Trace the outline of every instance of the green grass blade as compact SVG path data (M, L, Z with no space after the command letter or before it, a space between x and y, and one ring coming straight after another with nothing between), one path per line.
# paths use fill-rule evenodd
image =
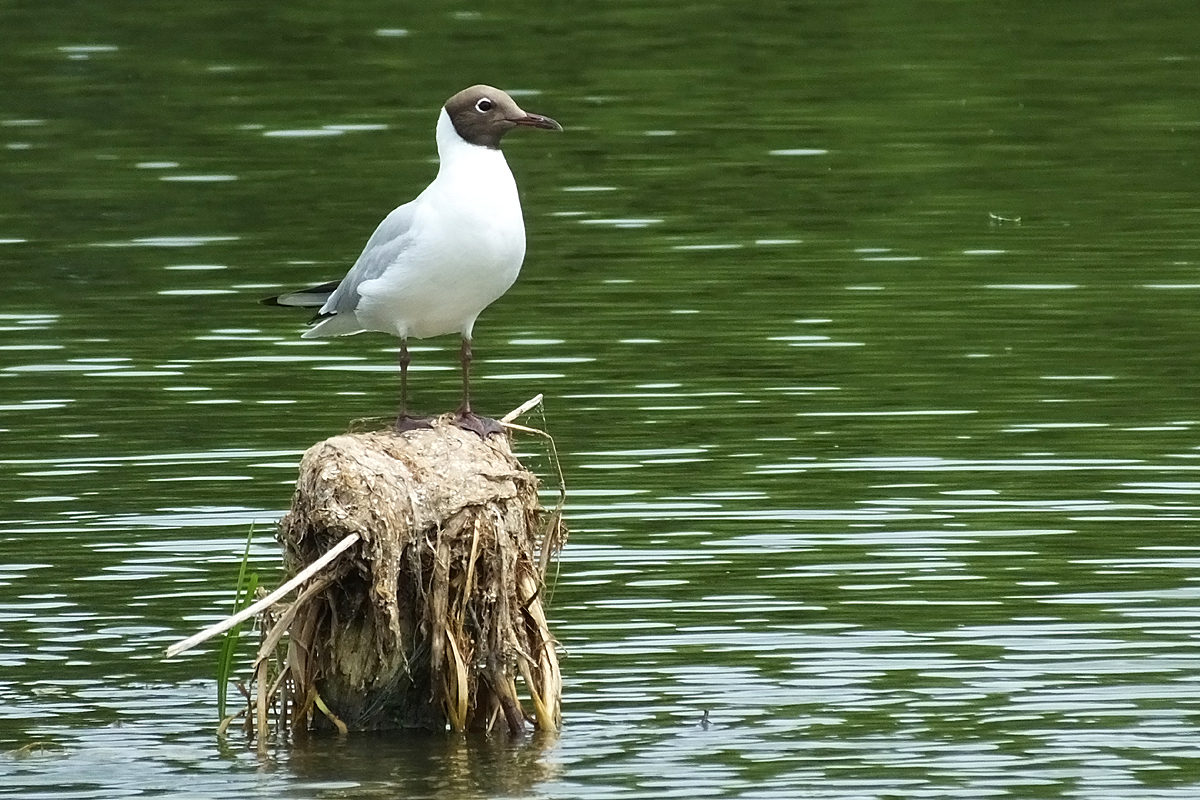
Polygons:
M229 680L233 670L233 663L243 623L233 627L225 634L218 655L216 677L218 696L218 717L223 720L226 715L226 702ZM248 573L249 554L255 530L251 524L239 570L235 592L233 613L237 613L251 603L259 583L257 573Z

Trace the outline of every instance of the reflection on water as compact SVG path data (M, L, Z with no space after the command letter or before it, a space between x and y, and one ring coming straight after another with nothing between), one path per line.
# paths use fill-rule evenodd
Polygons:
M863 791L946 793L974 785L1019 794L1031 786L1104 785L1129 793L1143 786L1147 769L1192 781L1197 739L1188 720L1197 696L1194 568L1198 548L1172 528L1195 515L1196 482L1143 480L1142 474L1167 467L1126 459L996 459L988 461L910 458L773 461L794 443L761 441L757 459L736 459L717 445L575 452L581 474L624 475L629 467L667 473L636 486L668 484L672 476L732 460L746 477L737 489L704 489L680 494L643 488L583 489L571 494L573 537L554 588L552 622L567 655L567 727L559 741L543 745L498 742L318 741L281 754L271 777L255 776L256 762L237 746L223 757L211 735L211 684L199 681L146 686L128 679L182 632L217 619L229 604L229 583L211 577L235 569L243 529L273 513L233 507L162 508L155 513L31 520L44 534L77 538L92 564L45 591L69 556L51 551L45 563L11 563L2 578L6 586L25 584L4 603L4 664L46 677L5 683L2 722L12 741L47 743L5 767L30 790L85 792L94 784L112 792L165 790L184 773L205 796L223 797L265 788L294 797L410 792L412 796L617 796L638 789L694 797L720 785L722 793L785 797L820 777L825 796L853 796ZM112 459L76 470L60 460L41 477L61 480L140 465L223 482L239 469L294 466L296 452L211 453ZM799 472L861 478L857 502L787 505L787 491L751 488ZM1046 475L1082 476L1097 489L1091 497L1064 497L1039 485ZM138 764L138 777L97 779L99 765L119 748ZM1103 532L1133 520L1161 534L1117 544ZM265 568L276 560L273 544L263 535L251 554ZM127 608L104 611L114 581ZM178 675L205 668L197 656ZM800 485L790 495L819 499Z
M107 0L90 10L12 9L0 91L0 255L6 266L0 322L0 787L26 799L142 796L269 797L1191 797L1199 780L1196 755L1200 477L1194 185L1188 181L1196 114L1189 5L1167 1L1136 20L1099 7L1082 16L1033 5L897 13L886 3L796 11L769 4L732 16L715 6L580 7L535 16L502 2L478 11L379 7L224 10L203 1L146 18L143 7ZM533 91L568 129L555 143L505 142L529 220L529 259L520 281L476 326L478 404L498 415L542 391L549 399L528 421L553 433L568 486L569 543L551 592L551 623L563 646L566 727L558 739L314 738L258 759L238 736L216 739L211 649L164 663L164 647L227 613L244 542L265 584L279 574L273 533L306 446L395 409L397 342L386 337L301 341L303 316L258 306L259 297L342 273L380 216L431 178L435 103L480 78ZM457 402L456 342L437 338L413 347L415 405L445 411ZM518 442L555 497L557 479L543 440Z

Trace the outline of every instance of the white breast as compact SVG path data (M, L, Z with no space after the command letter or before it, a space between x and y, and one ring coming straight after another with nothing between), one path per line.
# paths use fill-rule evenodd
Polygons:
M458 136L443 109L437 133L441 161L438 176L415 201L410 243L380 277L362 283L358 288L361 299L355 312L362 327L401 336L420 338L458 332L469 338L476 316L516 281L525 253L525 234L516 184L501 151L468 144Z

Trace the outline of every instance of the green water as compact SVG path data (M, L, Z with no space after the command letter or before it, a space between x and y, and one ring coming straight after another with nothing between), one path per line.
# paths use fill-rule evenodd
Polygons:
M1197 496L1200 492L1200 307L1196 144L1200 125L1195 10L1189 3L606 3L453 5L136 3L8 4L0 13L7 44L0 52L0 756L0 795L28 798L196 797L1187 798L1200 780ZM541 391L546 405L529 420L555 435L569 492L570 539L553 596L551 625L564 646L565 728L557 738L504 741L359 737L314 742L258 759L240 738L215 738L214 648L164 662L164 647L225 614L248 527L257 531L251 558L266 584L279 576L271 525L287 506L298 457L313 442L394 408L396 341L380 336L301 342L304 317L256 304L264 294L342 275L379 219L432 179L436 109L452 92L481 80L514 90L524 108L559 119L566 133L510 135L504 148L522 191L530 246L521 280L476 324L476 406L500 415ZM454 337L418 343L412 390L419 409L452 410L458 398ZM544 448L533 438L519 446L545 471Z

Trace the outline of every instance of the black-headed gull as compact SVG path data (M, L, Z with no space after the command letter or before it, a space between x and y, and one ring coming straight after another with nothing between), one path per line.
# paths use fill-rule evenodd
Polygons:
M427 421L407 414L408 338L423 338L458 332L462 338L461 354L463 392L455 423L484 437L502 429L496 421L473 414L470 402L471 339L474 323L482 310L505 293L516 280L525 254L525 232L516 183L498 144L504 135L519 126L562 131L554 119L524 112L505 91L479 84L453 95L441 110L435 131L440 167L433 182L415 199L393 210L376 228L353 267L342 280L264 300L277 305L320 307L304 339L378 331L400 337L401 398L398 430L428 426Z

